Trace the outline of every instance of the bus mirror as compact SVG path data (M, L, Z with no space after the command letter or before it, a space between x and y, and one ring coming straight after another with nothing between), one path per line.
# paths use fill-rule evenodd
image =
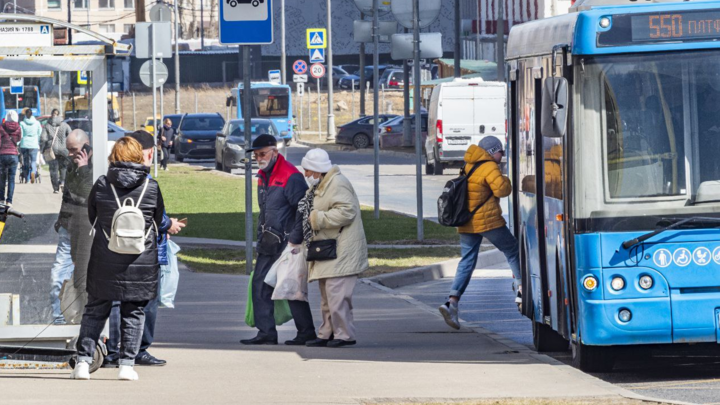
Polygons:
M541 132L543 136L548 137L560 138L565 135L567 126L568 88L568 83L566 79L562 77L547 77L544 82L542 98L542 109Z

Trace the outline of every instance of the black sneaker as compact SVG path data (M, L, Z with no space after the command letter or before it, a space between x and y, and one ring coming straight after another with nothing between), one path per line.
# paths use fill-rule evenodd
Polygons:
M291 340L288 340L284 342L285 345L292 346L305 346L307 342L311 341L316 339L316 336L310 337L311 338L306 338L300 337L298 336Z
M158 359L146 352L135 359L135 365L144 366L163 366L168 363L164 360Z
M323 339L320 338L312 340L306 342L304 346L311 347L327 347L329 342L332 340L328 339Z
M112 358L105 358L101 367L104 368L118 368L119 366L118 359Z
M246 345L277 345L278 343L277 339L272 339L264 337L256 337L258 336L254 337L255 338L241 340L240 343Z
M327 347L339 348L340 347L355 345L357 341L353 340L347 340L336 339L332 340L327 343Z

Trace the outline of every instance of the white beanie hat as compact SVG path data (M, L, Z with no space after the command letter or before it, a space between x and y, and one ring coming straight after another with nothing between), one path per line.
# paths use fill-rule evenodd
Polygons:
M18 122L18 115L16 111L12 110L10 110L6 115L6 120L10 122Z
M304 169L320 173L327 173L331 170L332 166L328 153L322 149L317 148L309 150L302 160L302 164L301 165Z

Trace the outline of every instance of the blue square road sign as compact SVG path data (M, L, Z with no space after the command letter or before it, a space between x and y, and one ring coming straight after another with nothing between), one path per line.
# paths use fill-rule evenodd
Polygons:
M274 39L273 30L273 11L272 0L219 0L220 6L220 16L219 35L221 44L253 45L272 44Z
M310 49L309 52L310 64L316 63L324 63L325 61L325 49Z

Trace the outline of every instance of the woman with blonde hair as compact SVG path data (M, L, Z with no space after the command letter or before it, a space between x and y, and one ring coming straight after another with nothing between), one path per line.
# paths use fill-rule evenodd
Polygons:
M144 308L156 295L158 290L159 270L157 247L157 224L161 223L164 210L164 202L157 182L149 177L149 169L144 164L142 147L138 141L126 136L116 142L109 159L110 166L107 175L100 177L93 186L88 199L88 215L95 231L87 274L87 286L88 300L82 320L80 334L77 344L78 361L71 377L75 379L89 379L89 369L100 334L110 314L113 301L120 301L121 323L121 342L119 354L119 380L137 380L138 376L133 367L140 347L145 315ZM130 205L140 210L144 219L144 249L139 253L118 253L119 249L108 240L115 234L113 227L115 213L122 206L126 211Z

